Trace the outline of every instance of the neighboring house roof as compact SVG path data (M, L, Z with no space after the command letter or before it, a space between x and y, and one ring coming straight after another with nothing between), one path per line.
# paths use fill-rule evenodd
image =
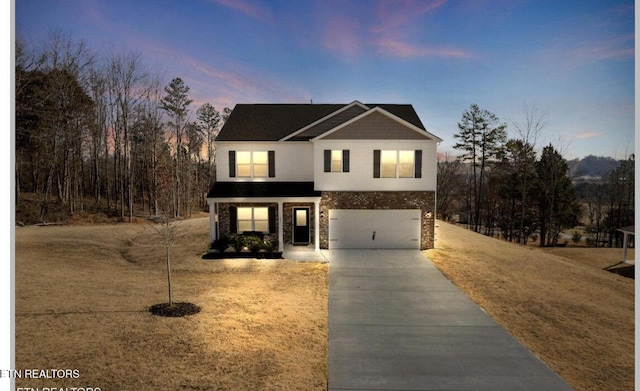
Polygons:
M306 141L316 137L328 130L363 113L363 106L371 110L378 107L424 131L427 136L432 136L426 130L411 104L362 104L356 101L350 104L237 104L216 139L218 141L275 141L286 139L290 136L292 141Z
M232 197L237 198L248 197L246 198L257 197L320 197L322 192L314 190L314 182L216 182L207 195L207 198L225 198Z

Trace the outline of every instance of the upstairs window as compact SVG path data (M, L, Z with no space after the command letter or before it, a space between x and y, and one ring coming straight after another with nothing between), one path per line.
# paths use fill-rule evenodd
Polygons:
M349 150L324 150L324 172L349 172Z
M374 178L421 178L422 164L422 150L374 150Z
M398 151L398 170L397 170L399 178L413 178L415 172L414 151L413 150L409 151Z
M275 151L229 151L229 177L248 178L260 178L275 177Z
M396 173L397 151L382 150L380 156L380 176L383 178L396 178Z

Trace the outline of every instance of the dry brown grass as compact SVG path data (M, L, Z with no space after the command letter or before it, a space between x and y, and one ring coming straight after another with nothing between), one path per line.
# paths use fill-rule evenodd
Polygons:
M630 390L634 388L634 281L602 270L594 265L600 262L593 259L580 261L570 260L535 248L523 247L487 237L443 222L438 222L436 249L425 252L440 270L497 321L577 390ZM580 251L595 257L593 249L571 249L574 256ZM603 261L605 266L615 263L615 259Z
M167 301L166 277L163 248L138 245L151 242L152 236L144 224L129 224L96 226L28 227L16 229L16 368L79 369L80 378L69 380L17 380L18 387L99 387L103 390L166 390L183 389L200 390L221 389L250 390L325 389L327 377L327 265L280 260L261 260L205 261L200 258L207 245L208 219L196 219L183 222L187 232L172 251L174 300L192 302L202 307L202 312L193 316L178 318L157 317L146 311L150 305Z

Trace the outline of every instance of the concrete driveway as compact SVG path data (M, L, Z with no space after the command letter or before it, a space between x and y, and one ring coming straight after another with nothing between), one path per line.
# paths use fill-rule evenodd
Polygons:
M495 322L438 271L428 258L416 250L324 250L324 255L329 261L329 390L548 390L572 390L567 384Z

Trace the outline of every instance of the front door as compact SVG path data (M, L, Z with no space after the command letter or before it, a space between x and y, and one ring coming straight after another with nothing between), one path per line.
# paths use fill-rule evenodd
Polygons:
M293 208L293 244L308 244L310 241L309 212L309 208Z

